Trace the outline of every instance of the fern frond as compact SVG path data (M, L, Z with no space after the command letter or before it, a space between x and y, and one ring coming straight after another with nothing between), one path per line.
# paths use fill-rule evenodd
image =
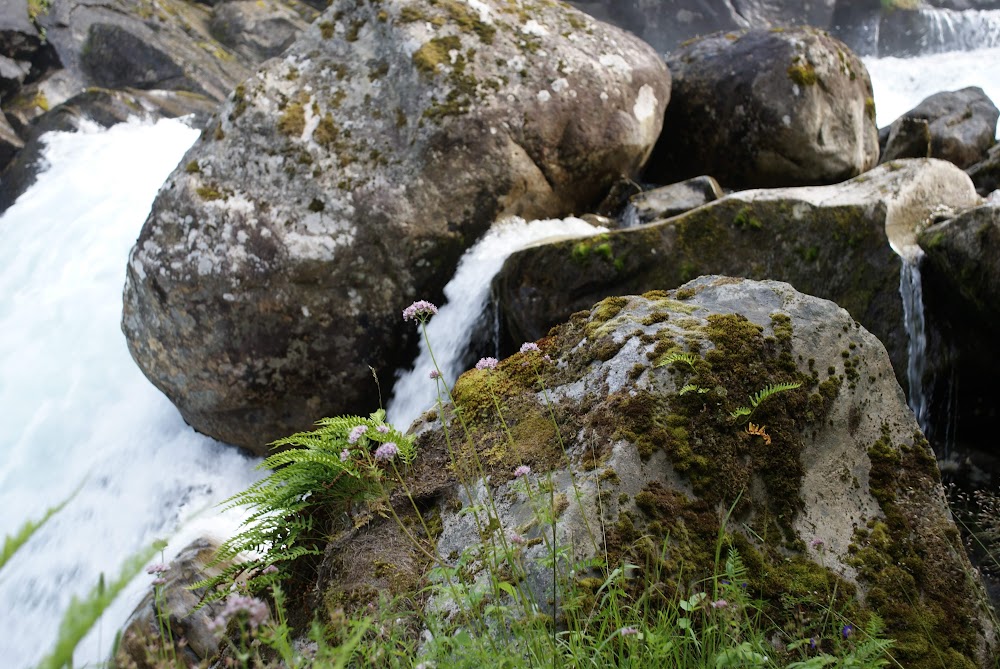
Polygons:
M769 398L779 393L795 389L802 385L798 382L792 383L784 383L770 384L750 397L752 407L755 408Z
M752 412L751 408L745 406L741 406L735 410L730 413L731 418L738 418L744 416L749 416Z
M698 357L691 353L685 352L675 352L660 357L653 366L658 367L662 367L677 362L683 362L687 364L693 369Z

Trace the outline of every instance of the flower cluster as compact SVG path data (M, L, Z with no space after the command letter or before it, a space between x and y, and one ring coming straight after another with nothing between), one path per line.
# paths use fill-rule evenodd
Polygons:
M441 378L441 375L439 371L435 369L436 370L431 370L429 373L429 378L433 380L435 380Z
M365 434L367 430L367 426L363 425L359 425L353 428L352 428L348 436L348 444L354 444Z
M535 353L540 351L539 347L536 343L528 342L521 345L520 350L521 353L525 353L534 351Z
M211 631L218 634L224 632L230 620L245 614L247 622L251 629L255 630L269 618L269 611L266 603L257 598L240 595L232 595L226 599L224 608L220 614L209 622L208 626Z
M521 465L516 468L513 473L515 478L521 478L526 476L531 473L531 468L526 465Z
M475 367L478 370L482 370L489 369L491 370L496 368L498 364L498 359L491 357L484 357L478 361Z
M401 313L404 321L414 320L423 322L429 317L438 313L437 307L433 304L425 300L419 300L414 302Z
M390 461L398 454L398 446L393 442L386 442L377 448L374 454L375 459L379 461Z
M157 577L152 582L154 586L161 586L166 583L166 579L163 575L169 570L169 565L160 563L151 565L146 569L146 573Z

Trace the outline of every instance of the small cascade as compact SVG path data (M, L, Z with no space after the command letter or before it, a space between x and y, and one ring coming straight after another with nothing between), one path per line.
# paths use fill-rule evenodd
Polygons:
M909 405L915 416L922 431L927 434L929 426L928 398L923 385L923 379L926 368L926 350L927 346L920 266L924 253L918 246L908 246L900 254L902 261L900 276L900 294L902 299L904 314L904 327L908 337L908 353L907 376L909 388Z
M921 53L939 53L953 51L966 51L1000 46L1000 10L973 10L959 11L935 8L918 9L922 31L920 38Z
M497 317L486 313L492 280L511 253L543 240L558 237L582 237L608 231L577 218L529 221L514 217L496 223L483 238L467 251L459 263L454 276L444 288L446 302L428 322L427 333L433 352L422 339L413 369L399 373L387 411L389 421L403 429L437 402L437 384L428 377L435 368L434 360L449 388L470 363L467 355L478 331L483 331L483 336L495 336L490 325L496 327Z
M621 213L619 218L620 228L629 228L638 227L641 223L637 208L630 202Z

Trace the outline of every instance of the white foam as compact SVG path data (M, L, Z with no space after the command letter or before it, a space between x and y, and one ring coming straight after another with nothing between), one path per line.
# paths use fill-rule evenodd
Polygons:
M187 428L174 407L143 377L129 355L120 328L122 288L129 249L136 239L156 192L199 132L175 120L153 124L126 123L105 131L89 125L77 133L52 133L46 136L45 159L51 166L0 219L0 420L0 534L10 534L80 488L75 498L34 536L0 572L0 656L10 669L33 666L51 647L60 618L71 597L85 595L103 573L114 579L125 559L159 538L169 538L198 514L205 516L197 531L228 535L238 520L219 516L213 505L255 479L254 461ZM104 660L115 633L149 584L143 578L110 611L77 656L77 665ZM167 550L174 552L191 539L190 530Z

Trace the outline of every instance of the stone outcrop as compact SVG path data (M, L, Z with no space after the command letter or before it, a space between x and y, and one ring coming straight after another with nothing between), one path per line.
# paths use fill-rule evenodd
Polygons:
M995 144L988 152L985 159L969 167L967 171L975 184L978 192L985 197L1000 187L1000 144Z
M898 119L886 128L879 130L881 148L880 163L907 158L930 158L932 153L932 140L930 126L926 119L918 118L909 118L904 116Z
M966 211L954 218L931 226L920 234L918 242L927 255L927 261L933 268L933 272L944 279L950 286L953 293L962 297L983 325L993 325L1000 310L1000 206L989 204Z
M752 278L772 278L789 282L804 292L838 302L885 344L902 385L906 384L907 342L899 293L900 260L890 245L901 250L914 245L916 233L941 205L957 210L974 206L980 202L967 175L948 162L926 159L888 163L845 183L823 187L742 191L675 218L580 241L576 240L539 245L513 254L506 262L494 285L512 345L544 337L548 329L574 312L608 296L674 288L700 274L721 273Z
M25 2L7 2L0 10L0 107L20 143L0 137L0 172L0 212L33 182L37 167L37 137L44 131L64 124L73 114L101 122L108 121L107 106L116 101L132 107L126 114L114 113L114 123L128 115L151 118L196 114L195 123L206 118L205 108L213 108L264 59L275 55L316 17L316 11L296 0L267 0L260 3L225 3L212 7L181 0L113 0L101 3L84 0L57 0L32 5L32 17ZM23 146L30 155L11 164Z
M636 194L628 199L635 215L633 220L628 222L633 225L647 223L657 220L675 216L718 199L724 195L718 183L711 177L702 176Z
M640 565L620 583L623 598L651 592L693 594L717 568L718 550L736 549L747 567L746 586L762 602L780 665L784 643L823 634L821 620L802 620L801 609L833 609L856 621L875 611L885 622L885 637L895 639L892 656L905 667L957 666L985 666L997 641L982 586L972 571L947 507L934 457L909 411L880 341L835 304L799 293L787 284L703 276L674 291L611 298L575 315L538 343L540 351L515 354L492 370L470 370L454 385L454 399L464 418L461 428L452 407L445 407L418 424L417 458L407 488L433 515L436 531L426 544L446 567L461 565L465 588L485 587L486 559L530 594L531 601L553 604L551 553L558 549L559 579L596 590L615 567ZM322 601L360 607L387 594L405 596L430 565L393 521L377 522L334 540L320 569ZM787 385L750 409L750 396L777 384ZM454 606L440 594L426 605L439 612ZM412 513L411 502L399 497L399 514ZM527 477L513 476L518 464L531 468ZM592 558L607 569L588 569Z
M721 34L695 40L672 53L667 61L673 78L672 98L664 119L664 128L645 178L660 184L704 174L715 177L727 189L825 184L850 178L875 166L878 158L878 139L870 79L863 64L844 44L815 29L804 28L778 31L766 30Z
M933 437L947 444L958 435L961 443L969 443L991 458L1000 397L996 381L1000 373L1000 351L996 345L1000 332L997 316L1000 305L1000 203L991 202L929 227L920 234L919 243L926 253L921 270L929 355L935 364L924 378L925 395L928 399L930 415L937 418Z
M657 54L639 40L566 6L502 1L475 4L391 0L376 4L339 0L287 51L238 88L162 189L129 260L123 326L131 353L147 376L176 403L185 419L199 431L262 453L271 439L305 428L323 415L370 412L379 402L369 365L379 373L385 397L394 369L412 359L416 332L401 326L400 311L416 298L437 299L464 251L501 215L545 218L585 210L622 174L634 177L652 149L669 95L669 74Z
M150 591L135 609L123 627L120 645L114 659L114 666L141 669L153 669L164 665L157 660L174 657L185 666L194 666L217 655L219 642L209 622L223 610L223 603L219 601L202 603L206 589L190 589L192 585L221 571L221 567L206 569L218 546L207 539L199 539L186 546L168 566L167 571L154 577L164 580L160 586L150 585ZM167 647L168 642L160 637L163 630L168 630L174 643L172 648ZM158 598L154 592L156 586L161 591Z
M958 91L937 93L927 98L914 108L903 115L900 120L923 120L928 123L931 140L931 157L947 160L963 168L967 168L985 159L989 148L993 146L1000 112L980 87L969 87Z

